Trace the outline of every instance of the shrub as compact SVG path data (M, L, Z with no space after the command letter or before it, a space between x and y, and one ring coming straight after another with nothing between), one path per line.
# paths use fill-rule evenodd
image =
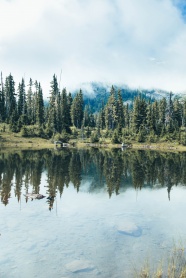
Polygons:
M69 142L70 138L70 135L64 130L63 130L60 136L60 141L61 141L65 143Z
M118 132L117 130L114 130L111 140L112 143L115 144L120 143Z
M23 126L21 129L21 136L24 137L29 137L29 133L27 127Z
M99 142L99 137L97 132L92 132L90 139L91 139L91 143L95 143Z

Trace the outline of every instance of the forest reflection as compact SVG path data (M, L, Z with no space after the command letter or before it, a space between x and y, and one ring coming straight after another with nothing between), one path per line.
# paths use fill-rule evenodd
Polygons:
M186 185L186 153L169 153L150 151L135 151L131 150L123 151L116 149L108 151L104 149L99 150L94 148L88 150L66 149L66 148L59 151L51 150L29 151L20 151L12 153L4 152L0 152L0 194L1 202L6 206L9 202L9 198L13 197L13 192L19 203L22 194L30 192L39 193L46 195L50 210L52 208L55 198L58 193L62 196L64 188L69 186L71 182L78 193L81 186L82 182L87 180L90 184L88 190L93 193L103 189L107 190L109 198L114 194L118 195L121 191L125 191L128 187L133 187L136 189L140 189L144 187L156 188L167 187L169 200L170 198L171 187L179 185ZM44 171L47 177L45 187L45 192L40 192L41 178Z

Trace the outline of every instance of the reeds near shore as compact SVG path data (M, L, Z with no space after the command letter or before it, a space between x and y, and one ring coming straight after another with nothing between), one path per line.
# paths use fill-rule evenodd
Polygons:
M133 272L135 272L133 276L135 278L186 278L186 249L182 247L174 247L173 249L167 257L167 259L163 259L157 267L153 270L148 261L144 264L140 270L136 270Z

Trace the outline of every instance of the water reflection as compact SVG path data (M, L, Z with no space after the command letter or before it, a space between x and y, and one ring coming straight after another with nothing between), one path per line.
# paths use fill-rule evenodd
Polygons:
M9 202L13 189L16 197L19 203L22 194L32 192L37 194L40 193L46 195L49 209L52 209L57 192L62 196L64 187L68 187L71 182L76 190L79 191L81 186L82 180L90 180L89 192L95 192L106 189L110 198L114 194L118 195L120 191L124 191L129 187L133 186L135 189L146 187L167 187L168 197L170 200L171 191L172 187L179 184L186 185L186 153L163 153L152 151L135 151L131 150L123 152L116 150L107 151L103 149L78 150L74 149L64 149L57 152L53 150L29 151L22 151L11 153L5 152L0 154L0 192L1 202L6 206ZM45 171L47 178L45 182L46 192L40 192L41 178Z

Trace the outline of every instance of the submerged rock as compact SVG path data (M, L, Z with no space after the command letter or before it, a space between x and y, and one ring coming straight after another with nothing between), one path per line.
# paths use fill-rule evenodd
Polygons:
M33 200L34 199L41 199L45 198L45 196L41 194L29 193L25 194L24 196Z
M92 266L91 263L89 261L83 260L75 260L71 262L66 265L66 269L71 272L75 273L80 272L88 272L93 270L94 268L93 264Z
M119 223L117 226L117 231L120 233L131 236L136 237L137 237L141 236L142 232L141 228L136 225L135 223L129 222L122 222L124 223Z

